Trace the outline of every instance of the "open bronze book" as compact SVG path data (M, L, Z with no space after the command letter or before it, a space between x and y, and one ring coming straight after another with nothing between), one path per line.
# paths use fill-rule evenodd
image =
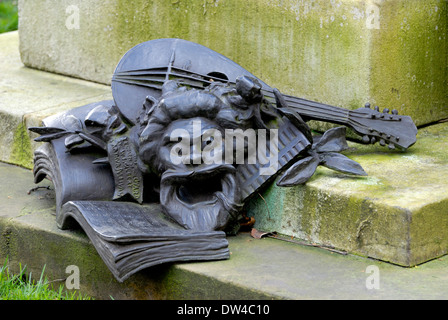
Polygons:
M118 281L122 282L139 270L162 263L172 262L214 260L229 259L228 244L225 233L221 231L204 232L187 230L177 224L163 214L159 204L143 205L127 202L93 201L76 201L66 203L62 208L57 220L58 225L63 229L71 228L74 219L84 230L95 247L100 256Z

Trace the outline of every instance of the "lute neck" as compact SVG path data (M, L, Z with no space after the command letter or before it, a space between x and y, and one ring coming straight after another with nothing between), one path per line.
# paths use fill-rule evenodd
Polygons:
M143 70L135 70L114 74L113 80L125 83L150 87L160 90L164 82L169 79L180 79L190 86L201 88L212 83L214 81L223 81L221 79L174 67L170 63L169 67L158 68ZM349 110L342 108L329 105L288 95L283 95L289 107L296 111L302 116L308 119L328 122L337 124L350 125L349 118ZM264 95L275 102L274 90L268 86L262 89ZM227 83L236 84L231 81L226 81Z
M298 112L301 116L305 117L311 120L315 120L328 122L345 125L349 125L349 110L321 103L300 98L284 94L283 96L289 107L293 109ZM266 97L270 98L275 99L273 91L269 90L263 90Z

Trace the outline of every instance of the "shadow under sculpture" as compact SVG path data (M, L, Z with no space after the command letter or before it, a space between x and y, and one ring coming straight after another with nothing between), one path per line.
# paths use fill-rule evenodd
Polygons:
M45 142L35 153L34 175L36 184L47 177L54 183L56 195L56 223L62 229L72 228L74 221L83 228L104 261L119 282L140 270L159 263L186 261L229 259L227 235L237 233L245 203L265 186L276 180L277 185L286 187L305 183L320 165L349 174L367 175L361 166L340 153L346 149L346 126L360 135L364 143L379 143L404 150L415 143L417 130L411 118L386 109L382 112L368 106L353 111L281 94L231 60L201 45L180 39L160 39L142 43L126 53L117 66L112 81L113 101L102 101L77 108L45 119L42 127L28 128L41 136L35 140ZM312 119L343 125L327 131L321 136L313 136L306 122Z

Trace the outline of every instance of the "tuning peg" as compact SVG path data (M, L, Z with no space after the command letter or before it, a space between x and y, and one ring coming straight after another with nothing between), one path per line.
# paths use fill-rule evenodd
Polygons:
M370 143L370 139L368 135L364 135L362 138L362 142L366 144Z
M398 110L394 109L392 111L393 116L394 115L398 115Z
M383 146L387 145L386 144L385 140L383 139L380 140L380 145Z
M395 149L395 145L392 143L390 143L388 147L390 150L391 150Z
M383 113L389 113L389 109L387 108L386 107L383 111Z
M370 103L367 102L365 105L365 108L370 108L371 107Z
M371 144L375 144L377 141L376 137L372 137L371 140Z
M379 108L380 107L376 106L375 105L374 110L379 112Z

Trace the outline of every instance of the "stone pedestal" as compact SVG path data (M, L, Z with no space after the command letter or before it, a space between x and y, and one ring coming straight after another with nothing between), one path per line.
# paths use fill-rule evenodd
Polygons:
M427 125L448 118L447 71L448 44L447 40L448 2L441 0L320 0L311 1L285 0L225 0L127 1L121 0L69 1L19 0L20 27L20 55L25 66L109 85L116 65L124 53L139 43L156 38L181 38L199 43L229 57L269 84L285 93L350 109L358 108L369 102L382 108L397 109L399 113L411 116L417 125ZM248 214L256 217L256 228L282 233L356 253L407 266L414 265L446 253L448 249L447 190L447 124L439 124L420 131L417 144L405 154L379 147L351 145L357 149L346 154L361 164L369 175L365 178L354 178L321 169L307 185L290 189L281 189L273 186L250 204ZM49 98L33 89L30 95L45 101ZM313 129L325 130L329 125L313 122ZM101 86L90 97L105 94ZM51 88L52 84L45 84L45 88Z

